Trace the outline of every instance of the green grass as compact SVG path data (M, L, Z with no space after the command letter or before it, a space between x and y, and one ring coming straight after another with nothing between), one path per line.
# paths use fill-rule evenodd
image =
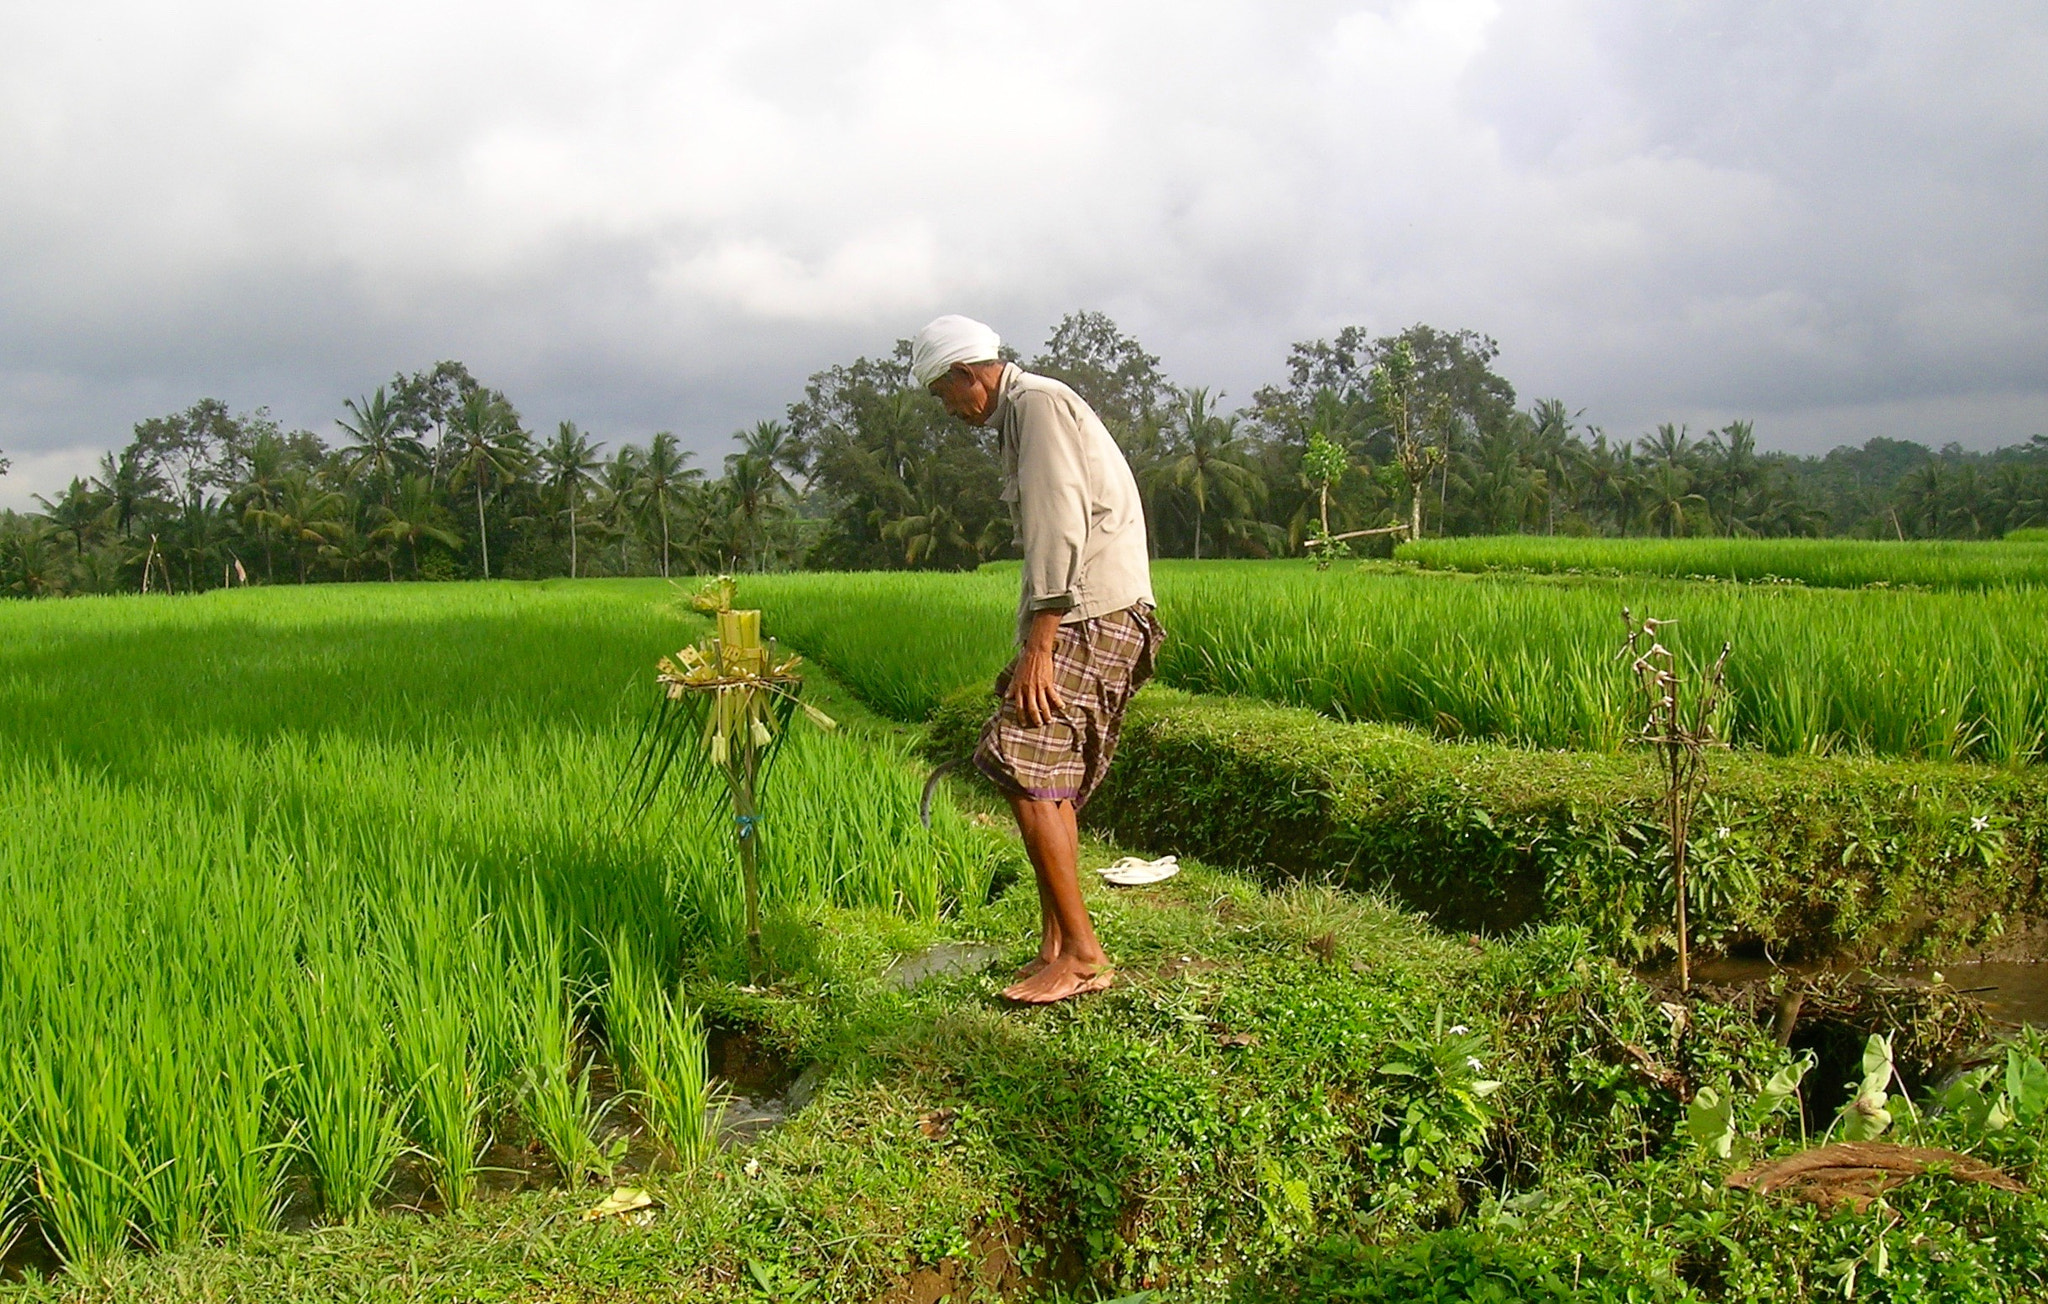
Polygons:
M1405 1298L1417 1284L1637 1298L1805 1299L1840 1293L1836 1265L1888 1235L1890 1278L1861 1277L1858 1298L2023 1298L2048 1283L2039 1201L1928 1180L1867 1214L1834 1216L1727 1192L1684 1135L1684 1105L1641 1066L1749 1097L1784 1056L1748 1016L1698 1000L1682 1022L1575 929L1469 944L1371 897L1319 888L1269 891L1196 862L1161 889L1089 893L1121 980L1105 997L1043 1012L1006 1010L995 994L1032 947L1037 905L1028 884L982 906L996 858L1015 856L945 801L930 835L914 819L919 773L902 740L818 683L849 729L793 740L766 818L774 986L744 986L736 885L721 820L700 802L629 822L609 804L641 720L651 660L701 631L661 585L628 582L290 591L0 606L0 1100L0 1224L31 1214L75 1270L6 1288L34 1300L872 1299L960 1292L1208 1300ZM949 580L965 621L903 579L747 581L770 609L769 631L849 668L897 648L874 682L896 684L905 714L929 684L981 677L1007 654L1014 572ZM647 1225L584 1222L593 1188L486 1199L486 1141L506 1141L588 1174L605 1168L581 1023L594 1026L679 1166L646 1178L662 1202ZM703 1027L715 1020L824 1073L817 1103L743 1154L705 1149ZM1197 631L1196 601L1255 579L1290 602L1374 576L1225 566L1162 568L1161 596ZM883 975L894 956L939 937L996 943L1000 962L904 992ZM2048 1114L1982 1143L1985 1156L2034 1181ZM382 1207L395 1164L428 1184L427 1218ZM309 1236L279 1233L280 1205L310 1190L330 1225ZM1798 1143L1783 1121L1758 1142L1780 1151Z
M1638 700L1614 655L1622 640L1621 608L1678 622L1670 638L1695 663L1733 642L1724 735L1737 745L1779 754L1845 753L1944 760L2032 761L2040 755L2048 714L2048 592L1882 592L1702 585L1658 578L1565 580L1416 574L1356 567L1320 572L1299 563L1155 563L1154 584L1169 637L1158 670L1163 683L1197 692L1233 694L1304 706L1337 718L1412 724L1446 737L1501 740L1541 748L1617 750L1636 732ZM903 719L923 718L953 689L991 679L1013 649L1014 568L997 566L969 576L884 575L767 577L753 587L791 642L813 654L880 709Z
M1400 544L1395 559L1431 569L1470 571L1523 570L1541 573L1631 574L1753 582L1791 581L1815 587L1844 588L1909 585L1937 589L1994 589L2036 587L2048 581L2048 531L2015 531L2003 541L1904 541L1829 539L1646 539L1572 538L1523 535L1424 539Z
M402 1145L415 1152L438 1205L457 1209L475 1195L487 1141L536 1139L569 1169L592 1167L588 1084L573 1031L627 951L652 987L735 963L741 901L727 825L707 799L676 800L634 819L614 800L651 698L653 660L703 631L660 584L326 588L0 605L0 955L0 1092L23 1105L0 1138L0 1171L26 1167L34 1212L69 1258L98 1262L136 1242L162 1247L274 1225L294 1174L304 1174L329 1217L359 1216L388 1181ZM771 911L806 915L827 904L874 907L924 918L987 894L993 846L944 803L929 834L917 822L918 773L896 742L870 729L829 736L808 729L791 742L764 810L766 898ZM658 1060L676 1110L702 1099L680 1061L702 1023L664 1002ZM661 1121L679 1151L696 1144L679 1116Z
M691 995L723 1019L743 1019L822 1074L817 1101L745 1151L707 1153L695 1169L644 1178L659 1202L645 1224L583 1220L598 1192L545 1191L476 1202L443 1218L383 1212L308 1236L266 1233L21 1284L14 1295L34 1301L820 1301L927 1298L1108 1300L1130 1296L1205 1304L1434 1298L1802 1301L1843 1297L1841 1264L1886 1238L1886 1274L1864 1263L1856 1299L1986 1301L2037 1298L2048 1281L2040 1199L1927 1178L1890 1193L1882 1206L1827 1215L1794 1201L1723 1189L1727 1165L1705 1157L1686 1134L1684 1104L1639 1067L1750 1101L1786 1056L1746 1013L1696 998L1680 1023L1654 990L1588 951L1582 934L1557 928L1483 946L1434 932L1371 897L1308 887L1269 892L1191 861L1180 877L1155 889L1088 893L1122 981L1095 1001L1033 1013L1003 1008L994 994L1030 948L1036 906L1027 889L945 923L947 935L996 943L999 962L902 991L881 976L891 954L933 932L874 911L824 910L804 975L767 992L696 980ZM2037 1113L1980 1142L1936 1122L1926 1142L1957 1145L2034 1182L2048 1121ZM1799 1147L1798 1125L1784 1112L1742 1130L1772 1156Z

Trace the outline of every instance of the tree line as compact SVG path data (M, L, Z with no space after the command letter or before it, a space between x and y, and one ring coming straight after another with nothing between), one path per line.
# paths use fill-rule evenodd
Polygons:
M283 427L263 409L237 415L216 398L136 424L129 441L32 513L0 512L0 592L15 596L145 590L191 591L242 583L668 574L800 567L961 569L1016 553L989 437L954 421L910 379L907 340L889 352L817 371L783 415L738 432L714 476L669 431L610 447L571 420L534 432L507 396L449 360L343 402L332 439ZM1490 337L1420 325L1383 337L1355 327L1291 347L1281 377L1232 411L1213 389L1171 383L1157 358L1102 313L1070 313L1024 366L1069 382L1096 409L1133 464L1159 556L1273 558L1368 530L1422 534L1506 533L1987 538L2048 521L2048 436L1983 454L1879 437L1814 458L1760 451L1749 421L1699 433L1668 423L1635 438L1613 438L1557 398L1520 406Z

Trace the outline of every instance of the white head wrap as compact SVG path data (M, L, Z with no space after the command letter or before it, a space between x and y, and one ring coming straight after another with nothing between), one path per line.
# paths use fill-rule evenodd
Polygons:
M917 384L925 388L955 364L995 361L999 356L1000 340L995 331L983 323L961 315L943 315L928 323L914 339L911 354L911 369Z

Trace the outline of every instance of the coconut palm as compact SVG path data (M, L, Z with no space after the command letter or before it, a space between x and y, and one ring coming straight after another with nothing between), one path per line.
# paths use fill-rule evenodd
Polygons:
M1691 489L1691 474L1682 464L1672 461L1655 463L1643 484L1649 495L1648 521L1653 528L1660 528L1665 537L1678 537L1694 532L1690 527L1701 516L1711 517L1706 498Z
M322 487L305 470L293 470L283 477L274 508L256 508L249 514L258 526L283 539L293 551L299 584L306 583L309 558L344 531L342 517L345 506L343 496Z
M381 504L389 507L392 487L401 473L423 464L427 454L421 442L400 425L400 414L390 405L385 388L381 385L368 398L343 400L351 419L336 421L339 427L352 441L342 449L342 464L350 478L366 476L378 488Z
M632 520L635 487L644 450L629 444L620 448L614 456L603 464L599 472L599 497L597 518L603 532L617 541L619 549L619 574L624 575L630 572L629 546L633 535Z
M478 526L483 579L490 578L489 544L485 511L486 496L497 492L523 472L531 460L530 442L510 404L497 392L478 389L466 393L449 426L457 446L456 461L451 473L451 487L473 486Z
M422 539L436 541L451 549L459 549L462 545L461 537L446 525L446 512L435 493L431 476L415 474L405 478L401 483L393 505L385 510L385 518L370 534L370 538L393 547L404 544L412 561L415 579L420 575L417 548Z
M102 455L99 475L93 482L92 488L107 501L113 524L119 529L124 540L132 538L134 522L144 510L160 500L166 488L165 482L143 450L131 445L117 458L111 451Z
M1235 414L1227 417L1215 413L1208 389L1198 387L1179 392L1166 433L1168 452L1161 470L1167 480L1192 500L1195 512L1194 557L1199 560L1205 521L1211 502L1240 514L1249 512L1254 499L1263 496L1264 482L1245 462L1238 432L1239 420Z
M39 495L32 495L42 508L44 517L51 525L73 537L76 556L84 556L87 535L95 534L103 525L108 514L105 499L91 489L83 479L74 476L67 489L55 503Z
M1555 534L1558 504L1581 482L1587 449L1575 433L1575 421L1585 413L1572 413L1560 399L1544 399L1534 404L1528 416L1531 426L1528 440L1531 464L1541 476L1546 519L1545 534ZM1576 510L1577 502L1568 502L1567 506Z
M806 450L782 421L764 420L737 436L743 444L743 455L756 459L766 470L765 477L785 492L795 494L795 488L787 477L791 475L804 475L807 467Z
M280 437L271 432L256 437L249 450L245 480L230 493L230 504L239 507L245 524L253 528L263 541L265 582L274 582L273 534L259 523L258 513L276 510L282 495L288 450Z
M540 459L544 469L546 485L563 505L568 521L570 549L570 578L576 578L578 569L578 534L577 507L587 498L591 488L596 482L594 473L604 464L597 451L602 445L593 443L572 421L564 420L559 423L556 437L541 450Z
M57 530L32 517L17 521L15 528L0 528L0 593L27 598L49 596L63 591L63 580L58 548L51 546L57 537Z
M916 481L916 509L912 512L889 521L880 527L882 538L902 545L905 565L912 567L931 562L948 553L956 557L976 554L966 525L951 505L951 498L932 467L921 468Z
M646 452L638 461L631 495L638 508L658 519L661 533L661 575L669 577L672 552L671 537L671 516L676 503L702 478L700 472L685 465L695 454L680 449L675 435L664 430L654 435Z

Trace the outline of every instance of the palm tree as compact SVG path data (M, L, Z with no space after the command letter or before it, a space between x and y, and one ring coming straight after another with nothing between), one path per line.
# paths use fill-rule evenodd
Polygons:
M495 493L524 471L530 460L529 441L508 401L495 391L476 389L465 394L449 428L457 443L457 459L451 473L451 487L458 488L467 482L474 490L484 580L490 578L488 536L484 510L487 491Z
M1732 535L1743 531L1754 532L1740 517L1743 505L1755 495L1763 476L1763 467L1757 455L1752 422L1735 420L1723 430L1710 433L1706 449L1707 471L1705 493L1725 532Z
M1195 505L1194 559L1199 560L1205 517L1212 498L1241 512L1249 510L1252 499L1263 492L1263 481L1243 461L1243 450L1238 441L1239 417L1215 414L1207 389L1198 387L1180 392L1168 430L1169 451L1164 473L1176 487L1189 495Z
M337 421L338 427L352 439L343 451L343 465L351 478L367 473L372 482L378 486L382 505L389 507L392 487L401 472L425 461L425 447L399 424L399 413L390 406L385 387L379 386L370 397L360 400L343 400L353 420Z
M255 508L250 514L260 527L284 538L293 549L299 584L306 583L308 556L340 535L344 528L340 516L345 505L342 496L319 486L305 470L295 470L283 476L275 508Z
M1578 482L1586 451L1585 445L1574 436L1574 423L1584 412L1571 413L1560 399L1545 399L1537 402L1530 411L1532 464L1542 476L1546 515L1546 534L1554 534L1558 501Z
M57 531L31 516L18 528L0 531L0 593L29 598L48 596L62 591L63 582L59 563L50 546Z
M101 496L92 491L84 480L75 476L55 504L40 495L33 496L43 509L43 516L56 528L73 535L76 555L83 557L85 537L99 529L107 515L107 505Z
M230 494L230 502L239 504L245 521L255 526L262 537L264 549L264 571L266 584L274 581L273 533L260 524L259 513L276 510L282 494L287 450L283 440L273 432L258 436L249 449L246 479Z
M570 578L576 578L578 569L578 544L577 507L595 482L594 472L604 463L596 451L603 445L593 443L572 421L564 420L559 423L556 438L542 450L540 457L545 470L546 484L563 504L568 518L570 549Z
M978 551L969 537L966 525L952 506L953 496L947 491L933 462L929 461L918 469L914 484L915 510L884 523L879 530L883 538L903 545L906 567L936 561L942 554L951 553L954 557L977 556Z
M1654 466L1645 485L1650 494L1649 521L1654 527L1660 523L1665 537L1677 537L1687 534L1692 516L1707 511L1707 502L1703 496L1691 490L1691 474L1683 465L1674 461L1663 461Z
M765 469L765 479L782 490L793 495L796 491L788 476L805 474L807 467L806 450L783 422L771 420L758 421L751 430L739 434L745 456L756 459Z
M119 460L112 451L102 455L99 476L93 482L93 489L107 500L114 525L121 531L123 539L132 538L134 523L138 515L165 491L165 482L142 450L132 446L120 455Z
M787 476L801 473L805 464L802 448L780 421L759 421L751 430L738 432L733 436L741 445L741 451L726 456L723 488L732 501L741 550L753 554L764 553L768 546L767 520L780 514L786 500L795 498L798 491Z
M1696 458L1687 427L1670 423L1661 423L1653 434L1643 436L1639 442L1640 451L1652 461L1689 469Z
M650 511L659 519L661 534L661 573L665 579L670 573L671 547L671 509L676 500L701 478L701 472L685 467L694 453L679 448L677 439L671 432L663 431L654 435L646 452L638 461L632 494L635 501L643 510Z
M394 504L386 509L386 519L371 532L370 537L395 547L403 542L412 560L415 579L420 575L417 547L422 539L437 541L454 550L462 546L462 538L444 525L446 514L435 492L430 475L407 476L400 486Z
M331 563L339 566L344 580L353 580L359 567L379 550L376 545L381 541L357 530L353 524L343 520L327 541L316 548L318 556ZM388 578L390 574L389 548L385 550Z
M1529 418L1516 413L1498 427L1480 434L1471 453L1458 459L1470 473L1468 482L1471 504L1483 531L1495 534L1517 532L1529 521L1531 507L1542 490L1543 477L1525 456L1527 445L1533 438L1534 428Z
M619 546L619 575L627 574L630 569L628 550L633 535L631 516L643 450L629 444L621 447L614 456L603 464L599 474L600 491L599 520L604 531L617 539Z

